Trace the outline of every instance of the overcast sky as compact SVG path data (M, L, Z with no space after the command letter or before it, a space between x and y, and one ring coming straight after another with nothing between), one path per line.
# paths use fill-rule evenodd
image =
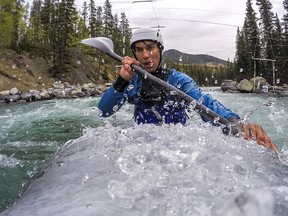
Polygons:
M110 0L112 6L113 16L116 12L120 16L121 12L125 12L130 24L130 28L158 26L163 26L160 30L163 36L165 45L165 50L170 49L176 49L182 52L192 54L208 54L226 60L228 59L233 60L235 55L235 43L237 28L243 26L246 9L246 0L153 0L149 2L142 0L128 1L130 0ZM285 12L282 5L283 0L269 0L273 5L273 12L278 14L280 20ZM96 6L104 6L105 0L96 0ZM83 0L76 0L76 4L81 7L83 4ZM257 7L255 6L255 10L257 13Z

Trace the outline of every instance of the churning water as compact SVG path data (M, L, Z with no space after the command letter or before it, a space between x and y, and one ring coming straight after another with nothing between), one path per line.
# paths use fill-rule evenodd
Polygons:
M197 114L193 115L187 125L156 126L152 125L135 125L132 119L133 107L127 105L115 115L105 119L98 117L96 108L99 98L90 98L70 100L58 100L16 105L4 105L0 107L0 203L2 211L1 215L17 216L44 215L91 215L108 216L117 215L150 216L214 215L228 216L249 215L253 216L288 215L288 152L287 125L288 101L284 98L273 98L264 95L242 94L229 94L207 89L213 96L243 117L248 113L252 113L249 120L262 125L278 148L278 154L251 141L223 135L220 128L202 122ZM21 198L16 203L8 208L17 198Z

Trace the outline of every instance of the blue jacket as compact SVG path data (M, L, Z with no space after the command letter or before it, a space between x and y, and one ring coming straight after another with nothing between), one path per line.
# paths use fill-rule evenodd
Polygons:
M169 95L166 102L161 104L151 105L147 104L141 100L140 91L141 93L142 80L139 75L136 74L125 89L123 93L119 92L112 86L106 91L99 102L98 107L102 112L102 117L107 117L118 111L127 100L130 103L135 105L134 116L135 120L138 124L145 123L155 123L153 124L163 123L174 124L179 123L186 124L187 116L185 110L185 106L172 95ZM240 117L229 109L225 108L220 102L214 99L208 94L203 93L194 80L189 76L174 69L172 69L170 74L168 75L167 82L190 96L198 101L202 96L202 104L227 119L233 117L240 120ZM202 117L204 121L208 120Z

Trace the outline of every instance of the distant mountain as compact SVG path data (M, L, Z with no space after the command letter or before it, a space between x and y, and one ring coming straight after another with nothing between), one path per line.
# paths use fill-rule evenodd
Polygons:
M177 50L173 49L170 49L165 51L164 50L163 57L171 60L178 63L191 64L212 64L217 65L222 64L226 64L229 62L209 55L201 54L189 54L183 53Z

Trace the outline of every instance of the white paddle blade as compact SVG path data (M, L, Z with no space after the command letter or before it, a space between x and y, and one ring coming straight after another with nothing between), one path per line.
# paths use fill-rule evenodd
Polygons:
M93 47L97 48L102 51L106 53L109 53L114 52L114 46L112 40L108 38L104 37L98 37L94 38L90 38L84 39L80 42L83 44L89 45Z

